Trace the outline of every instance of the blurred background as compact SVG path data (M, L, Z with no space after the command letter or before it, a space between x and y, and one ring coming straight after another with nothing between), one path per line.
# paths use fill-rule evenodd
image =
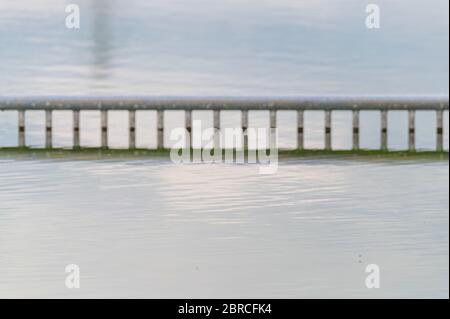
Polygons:
M0 297L61 298L373 298L448 298L449 292L449 161L379 160L300 159L281 161L277 175L258 175L258 167L251 165L176 165L166 159L129 157L97 160L0 159ZM374 0L381 7L381 30L368 30L366 26L366 0L0 0L0 95L140 95L277 96L341 94L368 95L449 95L449 2L445 0ZM417 148L434 150L436 141L435 112L417 112ZM398 150L407 148L408 119L405 111L389 113L389 148ZM156 147L156 112L137 112L137 147ZM380 137L379 112L361 112L361 147L378 149ZM110 148L128 147L128 113L109 112ZM333 148L351 148L351 112L334 112L333 117ZM98 111L81 113L81 146L100 146L100 120ZM72 113L54 111L54 147L72 147ZM306 111L306 148L323 147L324 112ZM0 112L0 146L17 146L17 112ZM292 148L296 145L296 112L279 112L280 146ZM27 112L27 145L44 146L44 112ZM370 290L365 287L365 266L374 262L382 267L382 289ZM81 290L68 290L64 284L66 265L74 263L81 267ZM77 2L81 9L81 30L66 29L66 5ZM184 125L184 112L166 112L166 146L170 146L170 130ZM269 112L250 112L250 127L269 127ZM240 112L223 111L222 127L240 127ZM212 125L212 112L193 112L194 120L201 119L205 128ZM448 150L448 115L446 111L446 146Z
M366 5L372 2L357 0L90 0L0 0L0 94L41 95L223 95L240 95L369 94L448 94L449 80L449 2L445 0L376 0L381 9L381 30L366 29ZM79 4L81 11L81 30L67 29L65 25L65 6L72 3Z

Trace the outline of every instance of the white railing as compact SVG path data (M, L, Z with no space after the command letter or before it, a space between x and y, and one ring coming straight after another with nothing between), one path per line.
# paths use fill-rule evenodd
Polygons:
M6 98L0 98L0 111L18 111L18 147L26 147L25 134L26 130L25 117L27 111L45 111L46 131L46 148L52 148L53 125L52 112L60 110L71 110L73 114L73 149L80 148L80 111L99 110L101 114L101 147L108 148L108 111L115 110L124 110L129 112L129 148L133 150L136 146L136 110L155 110L157 114L157 149L164 149L164 111L181 110L185 111L186 130L191 133L192 129L192 110L212 110L214 115L214 128L220 130L220 111L225 110L238 110L242 112L242 121L241 126L245 136L249 126L249 110L270 110L270 128L274 130L277 126L277 111L292 110L297 111L297 137L299 150L304 150L304 112L311 110L325 112L325 150L332 150L332 111L353 111L353 150L360 150L360 112L370 110L380 112L381 120L381 149L388 152L388 111L401 110L409 112L409 151L415 151L416 129L416 111L435 111L437 115L436 131L437 141L436 151L444 151L444 112L449 109L449 97L311 97L289 98L136 98L72 97Z

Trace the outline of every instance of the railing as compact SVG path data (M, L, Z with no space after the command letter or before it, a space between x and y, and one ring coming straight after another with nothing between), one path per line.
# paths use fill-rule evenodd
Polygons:
M397 98L371 97L357 98L332 97L316 98L312 97L263 99L238 98L218 98L214 99L200 98L52 98L40 98L0 98L0 111L18 111L18 147L26 147L25 132L26 132L25 115L26 111L45 111L46 133L45 147L49 149L53 147L52 139L53 131L52 111L63 110L71 110L73 114L73 149L80 148L80 111L97 110L101 112L101 147L108 148L108 111L124 110L129 112L129 148L133 150L136 146L136 110L155 110L157 114L157 149L164 149L164 111L179 110L185 111L186 130L192 133L192 110L212 110L214 118L214 128L220 130L220 111L225 110L238 110L242 112L242 121L241 126L245 136L249 126L249 110L270 110L270 129L277 129L277 111L290 110L297 111L298 145L298 150L304 150L304 111L325 111L325 150L332 150L332 111L353 111L353 150L360 150L360 111L380 111L381 121L381 150L388 151L388 112L398 110L409 112L409 151L416 151L416 111L435 111L437 120L436 127L437 144L436 151L444 151L444 112L449 109L449 97L419 97ZM244 148L248 147L247 141Z

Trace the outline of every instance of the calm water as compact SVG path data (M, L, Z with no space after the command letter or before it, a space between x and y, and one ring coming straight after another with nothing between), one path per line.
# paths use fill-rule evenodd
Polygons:
M374 31L366 28L366 2L358 0L239 0L77 0L81 8L81 29L77 31L65 29L65 6L73 1L54 0L12 1L0 0L0 94L49 94L78 95L82 94L145 95L225 95L380 94L448 94L449 80L449 2L445 0L378 0L381 10L381 29Z
M53 161L12 161L2 160L0 167L0 297L179 297L448 297L448 242L449 171L448 163L427 163L306 161L282 164L277 175L260 176L255 166L175 165L162 161L105 161L89 162ZM81 290L73 292L64 287L64 266L73 263L79 264L82 274ZM365 266L371 263L377 263L382 269L382 287L378 292L365 288Z
M19 160L0 158L0 297L312 297L449 297L449 162L409 161L349 161L327 160L283 161L276 175L261 176L254 165L174 165L164 160ZM264 96L316 94L448 95L449 80L448 49L448 0L377 1L382 8L382 29L372 32L365 27L365 3L361 1L265 0L220 1L216 0L107 0L80 0L82 27L77 31L64 28L65 5L73 1L39 0L23 2L0 0L0 95L105 95ZM419 149L435 148L435 113L419 112L417 142ZM407 148L407 116L403 111L390 114L390 148ZM379 116L372 112L362 112L362 147L379 148ZM100 143L99 113L86 111L82 115L82 145L95 147ZM306 147L323 147L323 112L306 113ZM153 112L138 113L138 146L156 146L155 117ZM334 148L351 147L351 113L334 114ZM17 113L4 112L0 114L0 147L17 145ZM119 112L110 114L111 147L127 147L127 113ZM27 143L32 146L44 145L44 113L30 112L27 118ZM71 113L55 112L55 146L71 147ZM295 113L280 113L280 146L295 147ZM64 266L74 263L81 267L81 290L66 290ZM374 263L381 267L381 290L365 289L365 266ZM166 117L166 132L183 125L183 113L171 112ZM251 127L268 127L268 113L251 113ZM223 112L223 127L239 126L239 112ZM209 112L196 112L193 116L211 127L213 118ZM448 150L448 111L446 115L446 146Z

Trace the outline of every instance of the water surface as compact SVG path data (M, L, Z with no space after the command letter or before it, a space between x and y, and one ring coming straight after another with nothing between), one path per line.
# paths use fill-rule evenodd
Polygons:
M255 298L350 297L448 297L449 187L448 162L410 161L359 161L315 160L282 162L277 175L260 176L255 165L174 165L164 160L21 160L0 158L0 297ZM65 27L65 6L73 1L44 0L24 1L0 0L0 95L29 95L266 96L336 95L448 95L449 80L449 2L445 0L378 0L382 14L381 30L368 30L365 25L365 1L356 0L221 0L81 0L81 30L70 30ZM333 116L333 148L351 148L351 112L336 112ZM417 148L435 149L435 113L419 112L417 119ZM362 112L361 143L363 148L379 148L380 126L378 112ZM139 147L156 147L156 118L154 112L138 112L137 138ZM407 148L407 113L391 112L389 120L389 148ZM72 147L71 112L54 112L54 141L56 147ZM81 112L82 146L100 145L99 112ZM110 147L128 147L127 113L110 112ZM306 147L323 148L323 112L306 112ZM279 112L280 147L295 148L297 119L294 112ZM33 147L44 146L44 112L28 112L27 117L27 144ZM17 146L17 113L4 111L0 115L0 146ZM381 290L368 290L365 286L365 267L373 262L382 268ZM81 290L69 290L64 286L66 265L75 263L81 267ZM170 129L183 126L183 112L166 113L166 146L170 146ZM222 112L222 127L240 127L240 113ZM268 127L268 112L251 112L251 127ZM203 119L205 127L212 126L212 113L194 111L194 119ZM446 146L448 150L448 115L446 111Z
M388 162L317 160L282 163L277 174L268 176L259 175L257 166L235 165L174 165L165 161L15 161L1 160L0 165L0 297L72 297L211 298L407 297L431 297L448 298L449 204L449 171L447 162ZM370 290L365 287L365 267L373 262L382 268L382 289ZM82 273L81 290L72 291L65 288L65 266L74 263L79 265Z
M350 94L363 95L384 94L405 95L448 94L449 80L449 4L447 0L377 0L381 10L381 30L368 30L365 23L367 2L358 0L242 0L238 1L222 0L78 0L81 10L81 30L72 30L65 27L65 6L73 1L51 0L17 1L0 0L0 94L36 95L85 95L89 94L120 95L190 95L248 96Z

